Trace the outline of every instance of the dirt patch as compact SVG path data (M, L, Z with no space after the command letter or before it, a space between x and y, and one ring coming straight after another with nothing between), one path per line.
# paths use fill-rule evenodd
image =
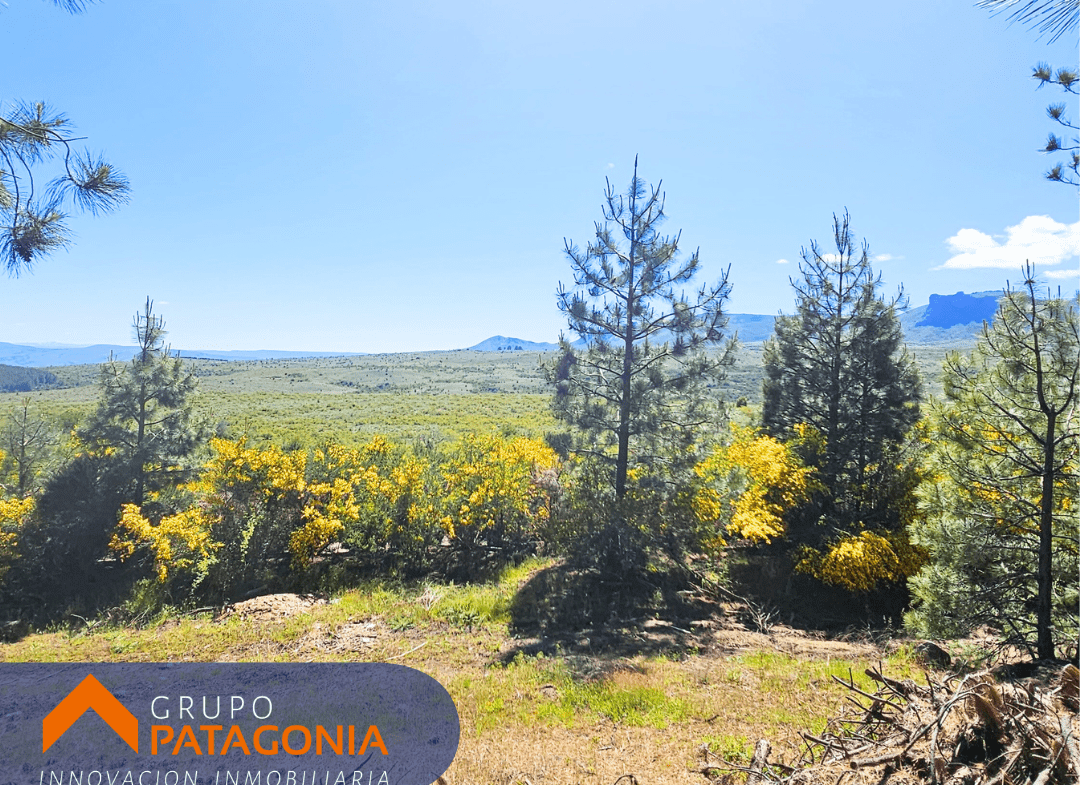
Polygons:
M770 650L798 658L821 659L876 659L882 655L882 644L864 636L838 638L814 631L806 631L779 624L772 625L767 632L754 631L738 621L728 618L671 622L660 619L649 619L623 624L616 628L598 628L582 630L571 635L543 637L517 637L502 647L500 659L505 664L521 653L532 657L542 652L545 656L574 654L608 658L663 654L696 655L715 658L736 656L757 651Z
M300 595L289 593L282 593L257 597L226 607L220 618L236 617L261 622L277 622L308 611L315 606L327 604L327 600L308 595Z
M529 728L505 728L496 739L484 737L464 737L454 762L444 778L453 785L472 783L491 783L495 785L560 785L567 782L582 785L677 785L707 785L707 780L693 768L682 743L655 729L628 728L604 723L570 729L555 727Z
M370 649L381 639L385 640L389 631L382 625L370 620L356 620L341 626L334 631L332 638L323 645L328 649L339 652L363 652Z

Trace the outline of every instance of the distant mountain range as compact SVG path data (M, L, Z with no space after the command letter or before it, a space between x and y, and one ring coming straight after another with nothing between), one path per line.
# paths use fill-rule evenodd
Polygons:
M749 342L766 340L772 334L775 317L766 315L746 314L729 314L729 330L733 331L738 330L740 341ZM549 351L558 349L558 343L528 341L504 336L494 336L466 349L474 351ZM579 339L571 343L576 348L584 347L584 341Z
M558 344L549 342L536 342L498 335L489 338L471 347L467 347L467 351L498 352L523 351L550 351L558 349ZM580 340L574 343L580 345Z
M925 343L972 338L980 334L983 321L992 321L1001 291L987 291L970 294L961 292L951 295L930 294L929 304L901 313L901 322L907 341L914 343ZM730 314L728 329L738 333L739 341L749 343L763 341L771 337L774 329L775 316L755 314ZM493 336L467 349L474 351L546 351L558 349L557 343L534 342L505 336ZM584 343L579 339L572 345L580 346Z
M22 345L0 342L0 364L28 367L42 367L105 363L111 356L124 363L134 357L137 348L133 346L109 345L98 344L84 347ZM174 350L174 353L189 359L208 359L234 361L340 356L350 353L272 350L247 350L225 351L203 350Z
M981 330L982 322L992 320L1001 291L988 291L969 294L961 292L951 295L930 295L928 304L905 312L900 316L905 336L910 343L927 343L975 338ZM136 350L134 346L102 345L79 347L51 345L22 345L0 342L0 365L29 368L104 363L111 356L121 361L131 360ZM271 350L235 351L177 350L183 358L241 361L340 356L344 353ZM774 316L754 314L730 314L729 329L737 332L741 342L756 342L768 339L773 334ZM524 351L541 352L555 350L559 345L549 342L535 342L506 336L493 336L467 349L472 351L493 352ZM30 381L20 376L16 383L22 385ZM579 339L574 345L583 345Z

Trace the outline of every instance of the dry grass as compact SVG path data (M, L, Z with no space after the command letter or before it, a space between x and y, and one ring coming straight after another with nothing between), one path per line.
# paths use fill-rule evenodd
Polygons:
M447 686L458 707L462 725L461 750L446 777L452 785L463 783L588 783L611 785L628 773L639 783L708 783L698 771L703 746L731 761L748 760L755 739L766 737L774 743L773 760L796 759L802 730L820 731L842 703L845 691L831 677L858 674L885 654L871 644L824 640L779 627L770 636L746 631L730 620L698 628L692 638L672 638L665 654L655 654L665 628L659 623L640 624L642 650L597 651L582 642L515 639L508 632L508 600L538 564L508 572L497 585L463 587L425 585L406 588L375 584L324 602L303 602L294 597L260 601L224 614L168 617L142 629L85 626L36 634L12 644L0 644L0 661L392 661L425 671ZM913 668L903 649L892 652L885 667L902 678Z

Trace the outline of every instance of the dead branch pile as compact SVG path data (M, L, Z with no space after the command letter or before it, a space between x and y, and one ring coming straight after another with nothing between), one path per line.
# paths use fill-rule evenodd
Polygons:
M895 681L870 668L865 672L879 686L873 694L859 688L852 679L839 681L850 690L848 711L831 721L822 735L802 734L807 746L800 760L792 766L767 761L768 743L760 742L749 767L721 761L710 764L708 752L701 773L733 783L736 771L747 773L747 782L792 785L842 785L924 783L942 785L1074 785L1080 781L1080 722L1077 718L1079 670L1071 664L1037 678L1001 682L987 671L937 680L927 675L923 685L909 679Z

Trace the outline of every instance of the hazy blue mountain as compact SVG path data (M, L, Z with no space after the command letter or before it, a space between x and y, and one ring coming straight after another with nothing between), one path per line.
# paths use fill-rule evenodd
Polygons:
M906 340L911 343L931 343L974 339L981 335L983 321L991 322L997 309L997 303L1003 292L999 290L966 294L962 291L952 295L930 295L928 304L909 310L900 316Z
M137 349L133 346L105 345L95 345L83 347L57 347L22 345L0 342L0 364L27 367L42 367L105 363L111 356L119 361L126 362L134 356ZM215 351L211 350L175 350L181 357L193 359L243 360L286 359L292 358L340 356L359 353L263 350Z
M558 349L558 343L542 342L534 342L521 339L496 335L466 349L472 351L549 351Z
M26 367L58 366L84 364L94 364L106 362L112 353L117 359L126 361L133 357L136 350L133 346L103 345L96 345L81 347L41 347L6 343L0 342L0 363Z
M772 336L774 328L775 316L769 315L747 314L729 314L728 332L737 332L740 342L754 342L766 340Z
M967 294L961 292L951 295L943 295L931 294L923 318L914 326L948 328L958 325L975 323L979 325L984 321L991 322L997 309L998 300L1001 295L1000 290Z
M932 343L945 341L970 340L980 334L983 322L992 320L1001 291L967 293L960 292L952 295L931 294L928 304L907 311L900 317L906 339L912 343ZM136 347L102 344L80 347L55 344L22 345L0 342L0 364L28 368L104 363L112 356L119 361L129 361L134 355ZM360 353L266 350L246 350L222 351L181 349L176 351L184 358L226 360L263 360L356 355ZM728 332L737 332L740 342L751 343L767 340L772 335L775 316L755 314L730 314ZM556 343L530 341L518 338L496 335L468 348L473 351L513 352L518 351L553 351L559 347ZM572 344L577 348L583 347L581 339Z
M775 317L755 314L730 314L729 319L728 333L738 331L740 341L747 342L762 341L771 336ZM549 342L534 342L521 339L496 335L466 349L475 351L550 351L558 349L558 344ZM571 344L576 348L581 348L586 344L579 338ZM660 334L657 340L663 340L664 336Z

